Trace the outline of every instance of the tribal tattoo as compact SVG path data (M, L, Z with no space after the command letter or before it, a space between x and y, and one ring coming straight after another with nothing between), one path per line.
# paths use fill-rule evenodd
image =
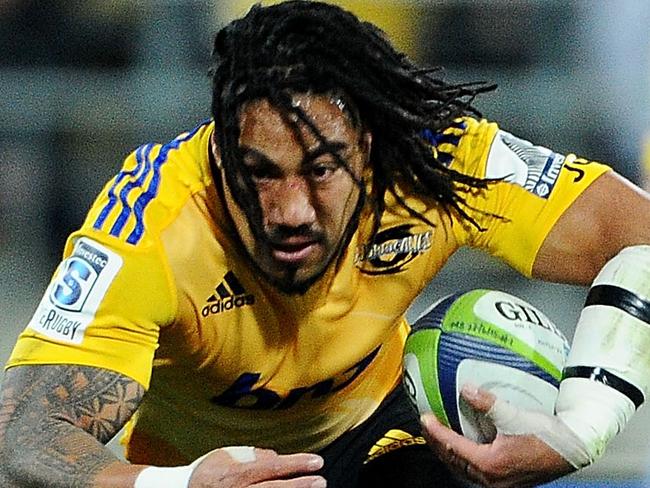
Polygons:
M22 366L9 369L5 375L0 401L0 485L4 487L34 487L38 486L88 488L99 471L119 460L103 445L116 435L136 410L144 395L144 388L133 380L120 374L103 369L72 365L47 365L43 366Z

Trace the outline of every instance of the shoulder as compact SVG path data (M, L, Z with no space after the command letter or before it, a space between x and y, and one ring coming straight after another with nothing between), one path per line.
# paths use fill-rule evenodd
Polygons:
M430 145L441 163L460 173L479 178L485 177L485 167L489 151L496 136L500 129L496 123L483 119L478 119L470 117L457 118L449 127L437 131L433 131L428 129L423 131L423 136Z
M477 119L470 117L463 117L455 120L449 127L436 131L425 129L422 134L424 138L432 147L441 163L456 167L471 159L479 159L478 156L488 151L499 129L497 124L484 119Z
M466 117L457 120L449 127L429 137L441 161L453 170L463 174L479 178L502 180L518 185L535 194L544 197L550 193L554 186L567 157L548 148L529 141L503 129L496 123L488 120Z
M213 129L213 124L207 121L188 131L182 133L168 143L150 143L140 146L127 157L119 173L107 183L96 199L87 216L84 226L94 232L104 233L127 244L136 245L155 236L173 220L191 196L205 189L212 181L209 168L208 155L209 139Z

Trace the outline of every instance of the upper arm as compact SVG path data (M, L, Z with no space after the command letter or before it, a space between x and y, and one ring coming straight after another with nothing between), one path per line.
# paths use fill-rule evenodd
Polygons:
M158 344L159 330L174 320L176 303L174 291L163 250L157 245L129 246L94 231L85 229L71 236L65 258L58 267L31 319L19 337L6 365L12 367L40 364L79 364L118 372L147 386L150 379L152 362Z
M581 194L556 222L544 241L538 253L533 266L533 276L546 280L586 285L592 282L598 272L605 263L625 247L633 245L650 243L650 196L619 175L611 171L602 175Z

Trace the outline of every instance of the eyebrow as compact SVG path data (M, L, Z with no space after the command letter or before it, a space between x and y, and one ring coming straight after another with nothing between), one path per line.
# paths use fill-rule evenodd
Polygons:
M350 146L342 142L335 142L326 142L321 144L315 149L308 152L301 163L302 167L309 164L322 155L331 154L339 164L344 164L345 161L340 154ZM272 168L278 166L276 162L269 158L263 153L253 148L246 146L241 146L242 154L242 158L245 159L251 155L254 159L253 164L258 167L265 167Z
M331 154L337 161L342 158L340 154L350 146L342 142L329 142L329 141L319 145L315 150L309 151L304 159L302 164L308 164L322 155Z

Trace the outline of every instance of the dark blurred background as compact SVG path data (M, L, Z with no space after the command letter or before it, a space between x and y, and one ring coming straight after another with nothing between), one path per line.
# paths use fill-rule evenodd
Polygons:
M244 14L253 2L246 0L136 0L0 0L0 284L0 359L4 362L17 335L30 318L60 257L65 237L79 226L91 202L107 180L118 171L124 157L143 142L165 142L209 115L210 87L207 69L213 32L233 18ZM562 153L572 152L609 163L634 182L643 183L642 146L650 128L650 2L643 0L511 0L332 0L382 27L404 51L423 64L442 66L447 81L490 81L500 85L497 91L477 99L477 108L508 131ZM586 290L525 280L500 264L474 252L460 252L413 307L413 315L435 296L464 288L491 287L515 293L540 306L570 337ZM648 413L642 411L601 461L560 486L642 486L650 451Z

